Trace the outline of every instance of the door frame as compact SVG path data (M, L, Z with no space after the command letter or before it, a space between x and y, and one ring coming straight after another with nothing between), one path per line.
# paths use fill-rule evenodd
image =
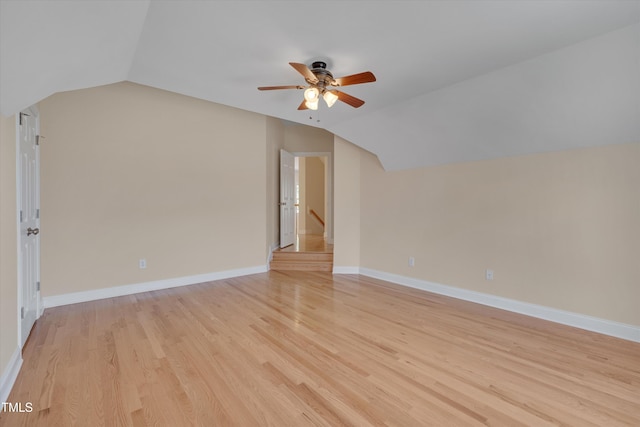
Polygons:
M325 196L327 201L327 205L325 211L325 238L328 244L333 244L334 238L333 219L334 213L333 206L334 202L333 197L333 152L291 152L296 157L327 157L327 170L325 176Z
M279 212L279 230L280 238L279 247L282 248L295 244L297 236L297 219L295 213L295 156L290 152L284 149L280 149L280 168ZM291 205L286 205L288 200ZM285 165L290 166L285 169ZM288 178L292 179L289 182ZM289 228L290 224L293 227Z
M40 114L37 106L33 105L16 114L15 124L16 128L16 203L17 243L17 314L18 344L21 350L23 346L21 309L23 305L23 287L25 286L23 275L22 238L23 238L21 226L22 186L21 159L21 146L20 141L21 137L20 112L27 112L36 118L36 135L40 136ZM39 210L40 204L40 150L36 149L37 204ZM44 309L40 289L36 289L36 322L40 317ZM40 280L40 254L38 254L37 276Z

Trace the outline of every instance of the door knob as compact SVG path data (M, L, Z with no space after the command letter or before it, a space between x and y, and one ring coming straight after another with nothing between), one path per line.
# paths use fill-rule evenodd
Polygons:
M27 230L27 236L34 235L40 234L39 233L39 228L32 229L30 226Z

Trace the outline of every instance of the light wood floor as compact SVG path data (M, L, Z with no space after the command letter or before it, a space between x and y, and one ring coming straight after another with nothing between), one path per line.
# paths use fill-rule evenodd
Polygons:
M566 425L577 426L640 426L640 344L625 341L390 284L361 276L274 271L252 276L49 309L37 323L24 352L24 365L8 401L33 403L34 411L28 414L0 413L0 425L97 426L342 426L460 426L471 425L528 426Z
M328 243L323 236L319 235L303 234L296 235L296 238L294 244L277 250L281 252L312 252L333 253L333 249L334 245Z

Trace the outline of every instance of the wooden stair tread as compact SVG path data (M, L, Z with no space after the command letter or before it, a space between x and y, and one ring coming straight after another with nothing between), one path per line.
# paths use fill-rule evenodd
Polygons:
M308 252L273 252L273 260L278 261L329 261L333 261L333 253Z
M318 271L329 272L333 270L333 253L329 252L302 252L280 251L275 251L270 265L270 270L292 271L290 270L303 271Z
M270 266L271 270L282 271L327 271L329 272L333 270L333 264L324 262L300 262L296 263L272 261Z

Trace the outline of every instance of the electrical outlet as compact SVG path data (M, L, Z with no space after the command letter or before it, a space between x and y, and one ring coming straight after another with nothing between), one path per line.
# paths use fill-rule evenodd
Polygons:
M146 259L142 258L144 259L139 259L139 268L142 269L146 269L147 266Z
M408 262L408 266L410 267L414 267L415 265L415 258L411 256L410 258L409 256Z
M486 280L490 281L493 280L494 276L494 271L490 269L487 269L485 273Z

